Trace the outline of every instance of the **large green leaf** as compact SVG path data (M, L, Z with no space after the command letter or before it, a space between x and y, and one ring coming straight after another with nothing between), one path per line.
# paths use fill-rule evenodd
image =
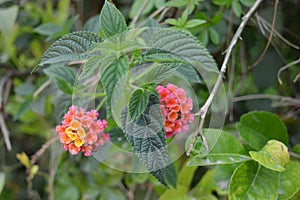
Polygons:
M116 89L117 84L121 85L125 85L126 78L123 77L128 75L127 73L129 69L129 61L128 56L124 55L114 61L110 64L104 64L101 68L101 81L104 87L107 97L107 111L110 116L111 112L111 104L112 98L111 100L115 87ZM113 100L116 101L116 99Z
M210 153L205 157L198 155L194 156L190 162L187 164L190 166L205 166L212 165L229 164L241 162L252 159L248 156L239 154L229 153Z
M100 69L100 65L102 62L102 58L100 55L95 55L91 57L90 57L87 62L83 65L82 71L79 77L79 79L83 79L91 76L92 75L97 75L98 73L99 67Z
M135 121L145 110L147 106L149 101L149 97L151 93L151 92L145 89L141 88L135 90L131 96L129 102L128 109L129 115L131 120Z
M119 10L111 3L107 1L105 1L105 3L100 14L100 23L101 31L103 31L106 37L110 37L122 32L124 32L127 28L125 19Z
M253 151L250 151L249 153L252 158L256 161L263 166L267 168L275 171L279 171L280 172L285 170L286 169L277 163L275 163L271 156L266 152L264 151L257 152Z
M123 130L127 139L130 143L134 151L137 156L148 169L151 173L154 176L164 185L167 187L166 176L166 172L165 170L168 164L168 155L166 147L166 140L163 123L162 116L159 103L159 99L160 98L153 94L149 96L149 101L147 106L144 112L140 116L137 120L133 121L129 119L127 106L123 111L121 117Z
M101 42L101 40L99 36L94 33L85 31L80 31L78 32L70 33L62 37L51 45L47 51L43 55L40 63L39 66L42 66L47 64L62 63L74 60L81 60L87 58L88 55L85 53L89 50L97 43Z
M275 139L282 142L286 145L288 144L288 135L286 126L284 125L276 115L268 112L260 111L254 111L243 115L240 120L236 125L236 127L239 133L246 141L249 145L256 150L260 150L270 139Z
M300 172L299 174L300 169L300 165L298 161L290 161L286 166L284 171L280 173L279 184L279 200L284 200L289 199L294 195L295 195L298 190L299 192L300 186Z
M198 40L191 35L181 31L172 30L168 29L160 29L159 31L155 32L148 42L149 47L162 50L162 51L166 51L179 56L188 61L196 67L199 67L204 70L209 71L213 71L218 73L218 69L216 64L214 60L207 50L200 44Z
M260 199L277 199L278 195L278 186L279 174L272 170L266 168L260 165L254 161L246 161L239 166L235 171L232 177L229 189L229 200L237 200Z

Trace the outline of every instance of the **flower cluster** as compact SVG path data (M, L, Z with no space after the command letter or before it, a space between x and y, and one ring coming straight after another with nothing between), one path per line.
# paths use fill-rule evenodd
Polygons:
M110 135L103 132L106 127L107 129L107 124L106 120L97 120L98 114L97 110L86 111L83 108L79 109L75 106L71 106L66 114L64 115L63 120L61 125L56 126L56 131L58 132L60 141L64 150L68 150L72 155L78 154L79 152L83 152L85 156L91 156L92 152L97 150L98 146L102 145L110 139Z
M160 96L160 105L164 121L164 128L166 133L166 137L168 138L178 133L182 133L187 131L190 123L192 123L194 119L194 115L191 112L193 105L192 99L186 97L186 93L184 89L180 88L173 84L169 84L165 87L160 85L155 88Z

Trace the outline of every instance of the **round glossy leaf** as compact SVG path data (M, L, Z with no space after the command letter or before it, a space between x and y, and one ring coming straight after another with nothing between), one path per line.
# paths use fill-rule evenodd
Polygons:
M218 154L210 154L205 157L200 156L202 155L197 155L192 158L190 162L188 162L187 166L205 166L212 165L229 164L241 162L252 159L248 156L247 156L239 154L224 153L220 153Z
M277 199L278 195L278 184L279 174L272 170L266 168L260 165L254 161L248 161L243 163L235 170L233 175L231 181L229 189L229 200L238 200L259 199Z
M278 171L280 172L285 170L285 168L280 165L273 160L271 156L267 152L263 151L258 152L252 151L249 152L249 153L252 158L260 164L267 168L272 169L270 170Z

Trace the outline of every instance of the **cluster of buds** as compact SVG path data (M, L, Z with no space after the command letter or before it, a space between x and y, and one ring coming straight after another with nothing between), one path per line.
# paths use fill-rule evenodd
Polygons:
M164 128L166 133L166 137L168 138L178 133L182 133L187 131L189 127L189 124L193 122L195 116L191 112L193 105L192 99L186 97L186 93L184 89L178 87L173 84L169 84L165 87L160 85L155 88L160 96L160 105L164 121Z
M78 154L79 152L83 152L85 156L91 156L93 151L96 151L98 147L106 142L108 142L110 138L109 134L104 133L104 129L107 128L107 120L97 120L99 113L95 110L87 111L83 108L79 109L75 106L71 106L66 114L64 115L63 120L61 125L56 126L56 131L58 132L60 141L64 150L68 150L72 155Z

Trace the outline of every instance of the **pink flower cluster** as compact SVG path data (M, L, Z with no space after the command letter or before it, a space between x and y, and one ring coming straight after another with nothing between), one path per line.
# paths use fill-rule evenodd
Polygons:
M168 138L178 133L182 133L187 131L190 123L192 123L194 119L194 114L190 113L193 107L193 103L191 98L186 98L186 93L184 89L180 88L173 84L169 84L165 87L160 85L155 88L160 96L160 105L164 121L164 128L166 133L166 137Z
M80 109L76 106L71 106L68 111L63 118L62 124L56 126L56 131L58 132L60 141L64 150L68 150L72 155L78 154L79 152L83 152L85 156L91 156L92 152L97 150L98 146L102 145L110 139L110 135L103 132L106 127L107 129L107 120L97 120L98 114L97 110L86 111L82 108Z

